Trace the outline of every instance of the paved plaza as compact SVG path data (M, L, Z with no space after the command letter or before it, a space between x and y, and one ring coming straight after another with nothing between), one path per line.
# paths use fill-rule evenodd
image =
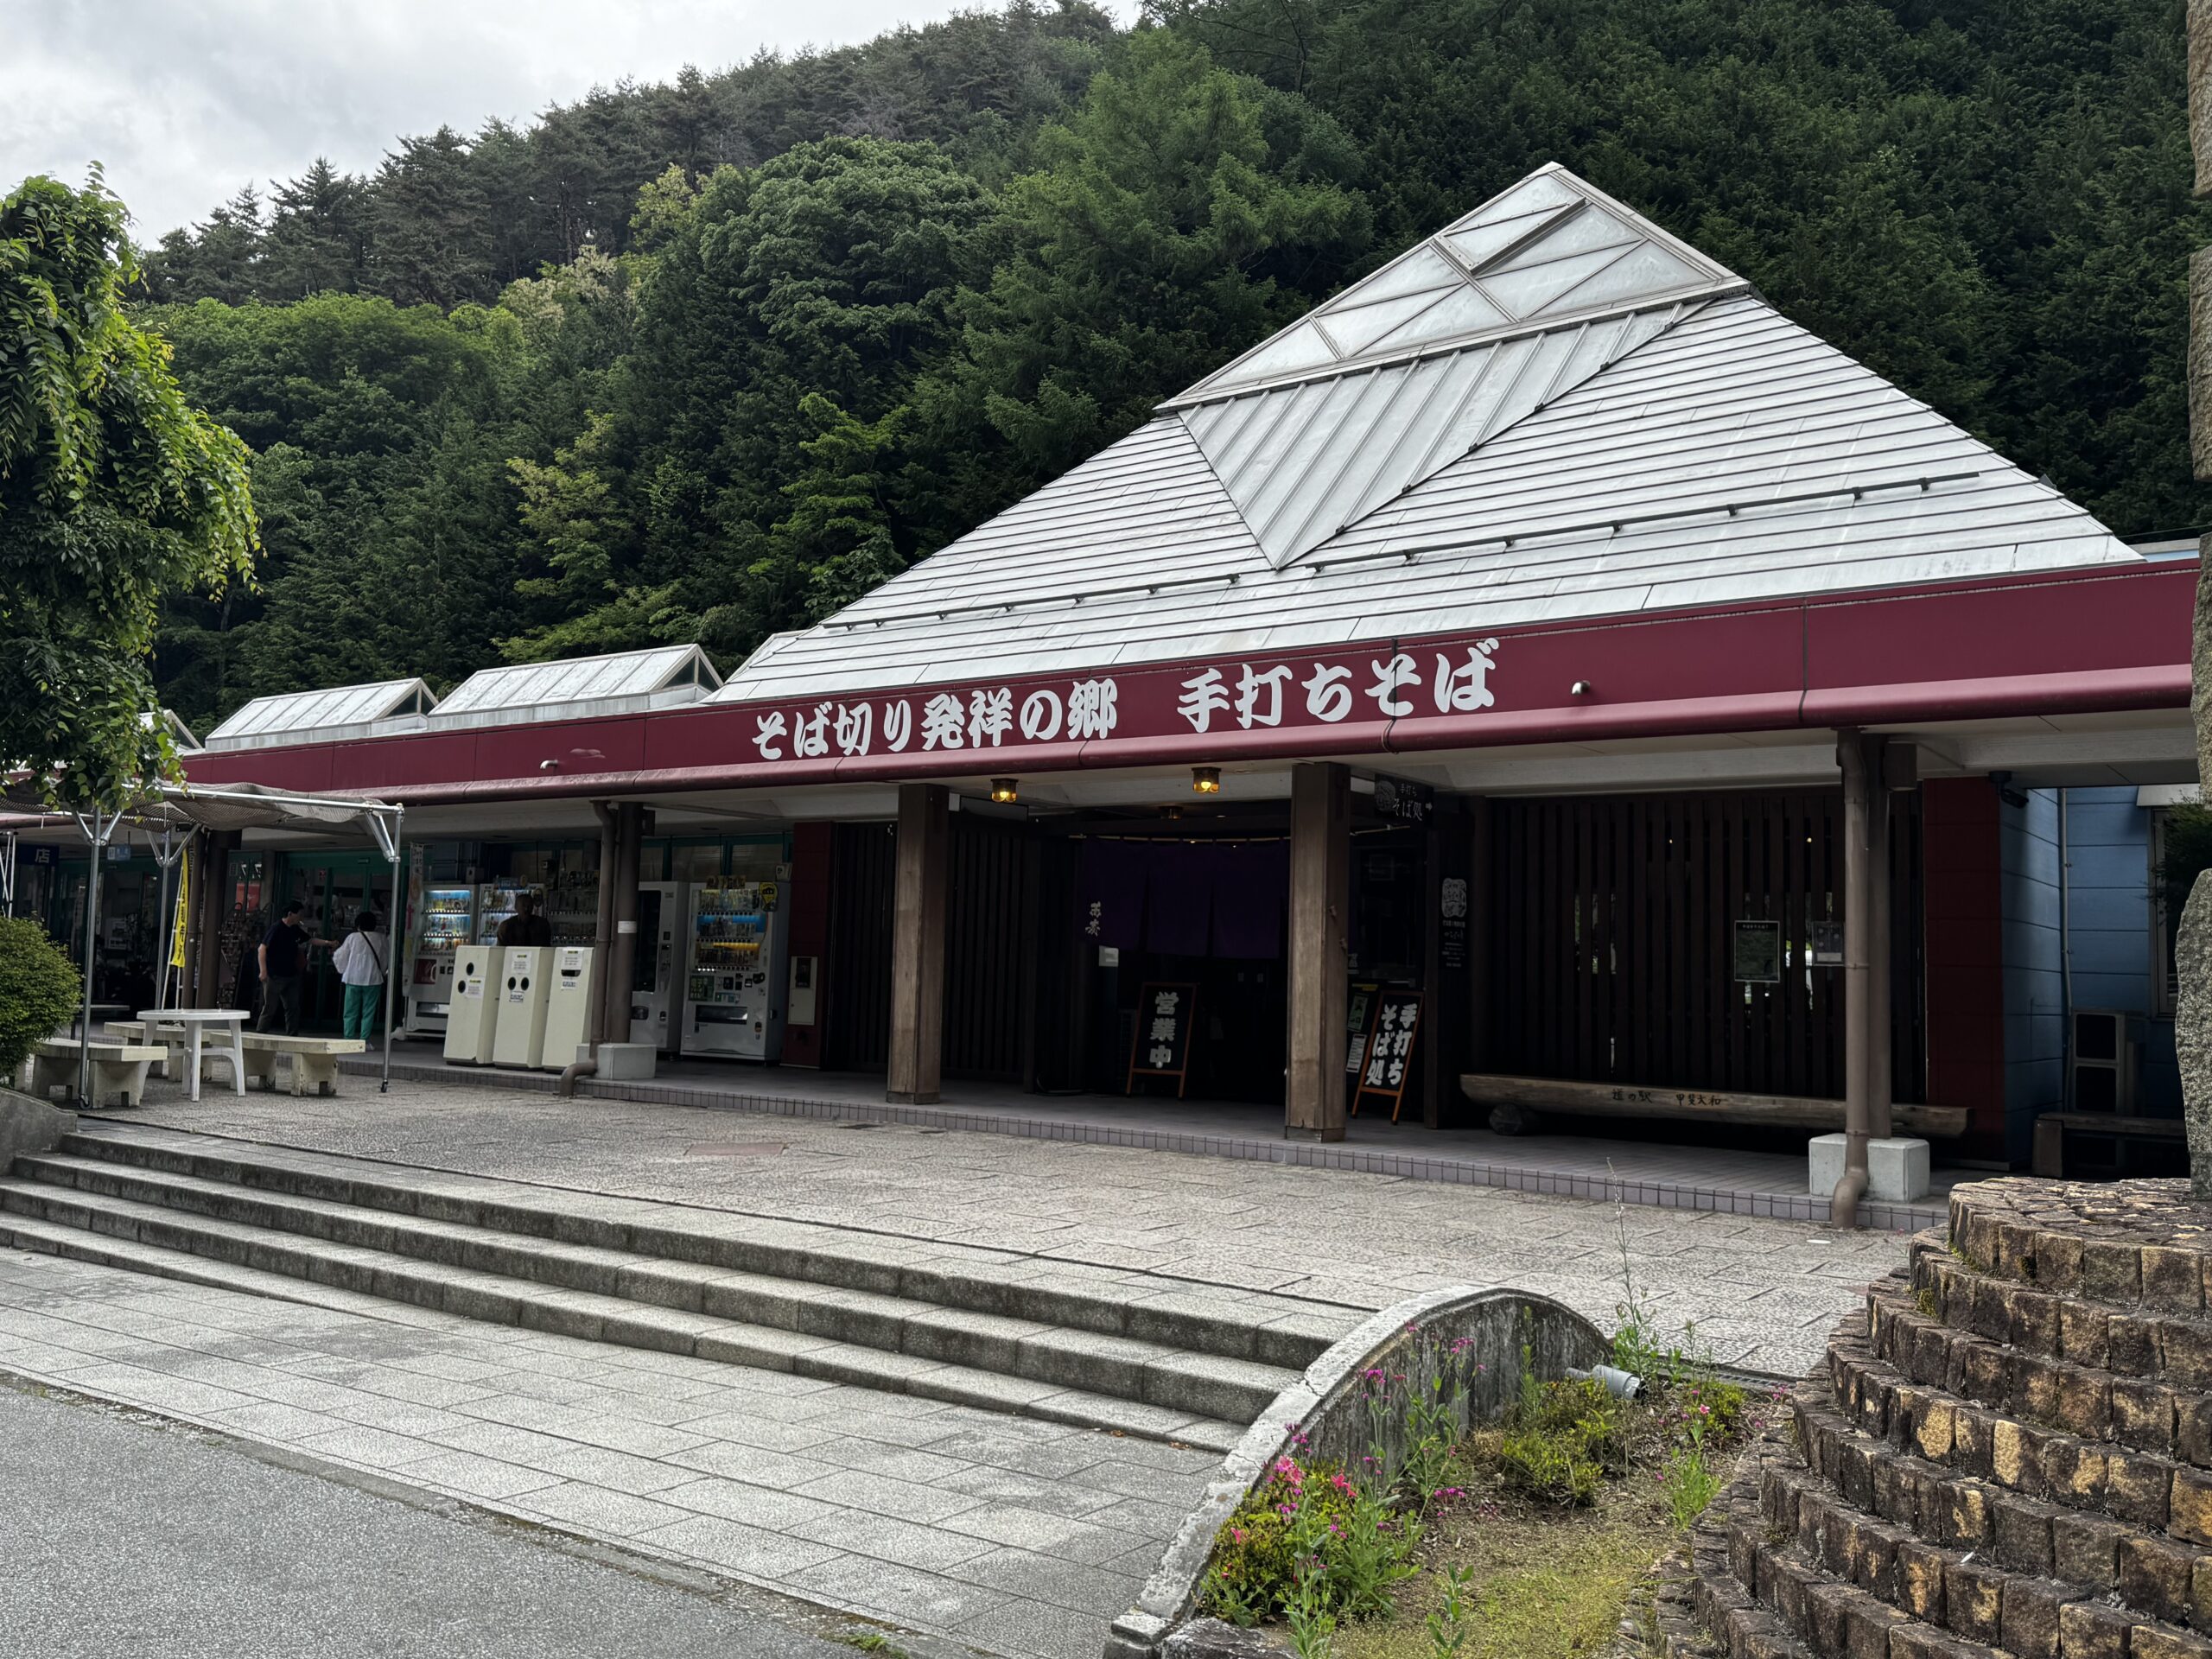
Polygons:
M1900 1235L1835 1232L1813 1224L1567 1198L1342 1171L1212 1159L1171 1152L937 1129L544 1095L477 1084L396 1081L388 1095L351 1076L335 1098L208 1091L195 1103L160 1083L127 1121L577 1190L709 1206L1259 1289L1372 1310L1417 1292L1457 1284L1498 1284L1554 1295L1610 1331L1629 1294L1720 1363L1795 1376L1811 1365L1859 1287L1904 1260Z
M0 1252L0 1371L151 1411L367 1476L384 1477L517 1518L1001 1655L1095 1659L1107 1623L1128 1606L1218 1459L1206 1453L793 1376L480 1323L302 1284L279 1287L321 1305L267 1300L9 1249Z
M0 1371L152 1412L325 1465L953 1644L1023 1659L1092 1659L1108 1620L1128 1605L1217 1462L1210 1453L830 1382L490 1325L293 1279L246 1273L226 1290L13 1249L0 1252ZM336 1098L210 1090L194 1103L165 1084L120 1121L587 1192L805 1222L1372 1309L1439 1286L1493 1282L1555 1295L1610 1330L1631 1294L1656 1323L1725 1365L1801 1374L1863 1285L1903 1259L1900 1236L1160 1151L861 1122L556 1096L467 1084L397 1082L387 1096L352 1077Z

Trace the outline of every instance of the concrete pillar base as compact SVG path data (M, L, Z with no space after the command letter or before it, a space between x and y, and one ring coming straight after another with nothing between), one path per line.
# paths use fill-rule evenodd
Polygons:
M940 1103L941 1095L936 1090L918 1091L887 1090L885 1097L887 1103L899 1105L921 1105Z
M634 1043L601 1043L597 1051L597 1077L604 1081L650 1081L656 1074L658 1054L652 1045Z
M1926 1197L1931 1189L1929 1143L1924 1140L1908 1137L1872 1138L1868 1142L1868 1198L1888 1202L1912 1202ZM1808 1192L1816 1197L1831 1194L1846 1169L1847 1136L1836 1133L1813 1138L1808 1143Z

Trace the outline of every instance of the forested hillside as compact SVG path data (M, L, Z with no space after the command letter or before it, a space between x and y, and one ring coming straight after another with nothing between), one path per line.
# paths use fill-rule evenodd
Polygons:
M407 672L448 682L488 662L698 639L729 665L771 632L823 614L1136 424L1154 403L1544 160L1560 160L1752 279L1773 302L2134 534L2212 519L2184 455L2185 264L2203 229L2188 199L2181 0L1160 0L1135 30L1070 0L974 14L842 50L606 91L530 125L407 139L369 179L318 167L149 251L148 319L171 339L184 387L250 443L266 556L258 592L173 607L157 664L167 696L195 721L266 691Z

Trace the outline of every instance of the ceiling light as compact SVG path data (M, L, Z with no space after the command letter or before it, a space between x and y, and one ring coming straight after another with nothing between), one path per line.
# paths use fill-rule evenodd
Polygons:
M1220 793L1220 768L1212 766L1192 767L1192 776L1193 791L1204 795L1211 795Z
M1014 804L1017 799L1017 780L1012 778L996 778L990 781L989 799L995 804Z

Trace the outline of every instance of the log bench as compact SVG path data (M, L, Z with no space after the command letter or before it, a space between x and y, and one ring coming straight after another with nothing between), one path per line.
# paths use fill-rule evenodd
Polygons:
M2063 1179L2066 1173L2065 1147L2070 1135L2085 1135L2112 1138L2116 1143L2132 1141L2182 1145L2185 1142L2184 1121L2178 1117L2149 1117L2094 1112L2044 1112L2035 1119L2031 1154L2032 1173L2040 1178ZM2116 1152L2124 1158L2124 1147L2116 1147Z
M92 1106L105 1103L111 1095L123 1105L136 1106L142 1102L149 1066L165 1058L167 1051L159 1046L95 1039L90 1045ZM73 1040L56 1039L35 1044L27 1062L28 1093L44 1100L55 1088L73 1092L78 1080L80 1045Z
M1489 1123L1494 1133L1511 1135L1528 1132L1546 1115L1738 1122L1764 1127L1806 1129L1818 1134L1846 1128L1846 1107L1842 1100L1661 1088L1470 1072L1460 1077L1462 1091L1470 1101L1491 1107ZM1891 1111L1895 1132L1935 1137L1955 1137L1966 1132L1968 1114L1966 1108L1896 1103Z
M309 1083L319 1095L336 1095L339 1074L338 1058L366 1052L367 1045L362 1039L247 1032L243 1034L248 1077L272 1091L276 1087L276 1065L278 1055L290 1056L290 1093L302 1095Z

